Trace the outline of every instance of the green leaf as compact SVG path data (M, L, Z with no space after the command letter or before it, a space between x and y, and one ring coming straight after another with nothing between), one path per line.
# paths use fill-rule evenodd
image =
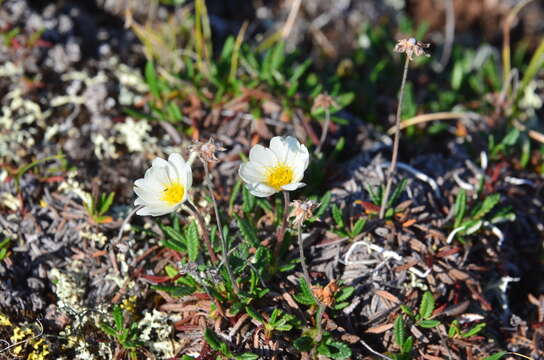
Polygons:
M300 303L306 305L315 305L315 301L313 295L313 294L309 286L303 278L299 278L299 285L302 293L300 294L295 294L293 297Z
M486 327L486 323L479 323L481 324L477 324L473 327L467 331L462 333L461 335L463 338L467 338L476 335Z
M303 336L295 340L293 344L296 349L301 352L310 352L313 346L313 340L311 337L307 336Z
M342 287L339 292L335 295L335 298L336 302L341 302L346 300L353 295L354 291L355 291L355 287L351 286L345 286L347 287Z
M244 213L248 213L252 212L255 206L256 202L256 198L252 195L250 193L248 189L244 185L243 192L243 206L242 204L243 209L242 209Z
M108 211L112 204L115 196L115 192L112 192L107 196L104 194L101 195L100 206L98 213L98 215L103 215Z
M147 62L147 63L145 67L145 75L146 81L150 89L151 93L156 99L160 99L160 93L159 89L157 76L153 62Z
M117 331L110 326L104 323L100 323L100 329L105 333L110 336L115 337L116 337L117 333Z
M194 293L196 289L194 287L181 285L179 286L157 285L151 285L151 288L158 290L167 292L170 295L174 297L181 297L193 294Z
M329 206L332 197L332 193L328 190L319 201L320 205L318 209L315 213L314 217L319 219L323 217Z
M123 313L121 307L117 305L115 305L112 312L116 329L119 330L123 328Z
M239 217L238 215L235 215L236 220L241 233L243 237L251 246L258 247L259 245L259 241L256 232L255 228L251 225L247 219Z
M454 208L455 220L454 227L457 228L460 226L465 215L467 202L466 197L466 191L463 189L461 189L457 196Z
M258 355L256 355L252 353L243 353L243 354L235 356L235 359L238 360L254 360L259 358Z
M488 213L499 203L500 199L500 194L492 194L485 198L485 199L482 204L474 209L472 216L473 218L478 219L482 218L484 216Z
M363 230L366 224L367 220L367 218L359 218L356 223L355 223L351 232L351 237L355 237L360 234Z
M332 208L332 215L334 219L337 226L337 227L341 228L345 228L344 227L343 215L341 210L335 203Z
M200 241L198 231L198 227L196 221L193 220L186 229L185 234L186 241L189 259L190 261L195 262L198 257L199 253L199 249Z
M470 235L476 232L482 227L483 223L483 221L481 220L469 220L463 224L464 229L463 231L466 235Z
M411 352L413 348L413 346L414 338L411 336L409 336L404 342L401 347L401 351L403 354L407 354Z
M399 185L395 188L389 199L387 203L387 207L391 207L397 200L404 191L407 185L408 181L407 179L403 179Z
M498 360L500 359L508 353L506 351L502 351L487 357L482 360Z
M400 305L400 307L401 311L402 311L413 319L414 317L415 319L415 315L410 308L405 305Z
M171 227L167 226L161 226L162 229L170 239L164 239L160 241L162 245L178 252L185 253L187 250L185 237L178 231Z
M232 213L235 201L238 196L239 195L242 184L242 180L238 180L234 186L232 190L231 196L229 200L229 213Z
M254 309L250 306L246 306L246 312L249 316L263 324L266 322L264 318Z
M433 295L428 291L427 291L423 294L419 310L419 314L422 319L428 319L430 318L435 307L435 301Z
M403 318L399 314L395 320L393 329L395 341L396 341L397 345L402 346L402 344L404 344L406 338Z
M459 326L459 321L457 320L453 320L449 327L448 332L448 337L452 338L459 334L460 331Z
M420 327L427 328L433 328L439 325L440 325L440 321L436 320L422 320L417 323Z
M204 337L209 346L214 350L219 351L221 350L221 343L217 336L211 329L207 328L206 329L204 335Z
M317 347L317 352L322 355L326 356L333 359L345 359L349 358L352 354L351 349L347 345L340 341L336 341L329 337Z

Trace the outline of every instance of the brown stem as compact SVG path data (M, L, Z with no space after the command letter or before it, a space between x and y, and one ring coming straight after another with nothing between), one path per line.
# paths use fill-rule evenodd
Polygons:
M318 332L316 341L320 341L322 332L321 326L322 318L325 308L325 307L314 294L312 287L311 279L309 273L305 260L303 244L302 233L302 223L299 223L297 227L297 235L299 251L299 257L303 272L304 279L309 287L313 298L318 307L316 319L316 327Z
M326 115L325 123L323 127L321 136L320 141L316 150L316 154L319 154L328 134L328 130L330 125L330 111L328 107L325 110L325 117Z
M186 209L197 221L201 230L205 245L206 246L211 259L212 263L215 264L219 261L213 249L210 239L208 230L206 226L205 221L201 214L198 211L195 205L192 202L188 201L187 202L188 205Z
M277 234L277 240L275 248L275 255L278 257L283 243L287 226L287 223L289 215L289 206L290 202L289 195L288 191L283 191L284 201L284 210L282 222L281 226L278 231Z
M410 57L406 56L399 95L399 99L396 116L396 121L394 142L393 147L392 158L390 166L387 172L387 182L384 194L383 193L379 216L382 220L385 214L390 191L394 174L396 169L398 154L399 142L400 136L401 114L405 86L408 70L408 66L410 61Z
M214 209L216 220L217 225L222 247L223 258L223 262L227 271L227 273L232 284L233 290L236 295L239 293L238 285L230 267L228 260L228 252L226 239L224 238L223 229L216 200L215 197L212 186L207 161L201 160L204 166L205 174L205 182L211 197Z

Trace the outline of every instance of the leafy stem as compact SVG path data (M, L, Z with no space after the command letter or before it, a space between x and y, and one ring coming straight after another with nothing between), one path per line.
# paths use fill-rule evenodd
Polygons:
M210 239L209 233L205 223L205 221L201 214L198 211L195 205L191 201L187 201L188 206L186 207L186 211L188 211L197 221L201 229L204 242L206 246L212 262L214 264L218 262L218 259L213 249Z

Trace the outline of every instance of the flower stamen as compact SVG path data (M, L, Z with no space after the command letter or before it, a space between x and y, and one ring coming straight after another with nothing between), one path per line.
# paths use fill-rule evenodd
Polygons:
M282 186L292 183L294 173L292 168L282 163L280 163L273 167L269 167L266 171L266 185L267 185L279 191L282 189Z
M180 202L183 198L185 190L183 185L178 182L172 182L164 185L163 194L161 198L164 202L166 202L170 205L174 205Z

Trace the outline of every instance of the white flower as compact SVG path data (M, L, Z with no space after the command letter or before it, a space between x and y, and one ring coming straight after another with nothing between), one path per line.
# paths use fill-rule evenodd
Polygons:
M192 172L191 168L184 160L180 154L174 153L169 156L168 161L161 158L155 158L152 163L152 167L146 171L143 179L139 179L135 181L134 191L138 196L134 203L136 206L143 205L144 207L137 211L138 215L144 216L148 215L157 216L163 215L175 211L186 200L189 190L192 184Z
M242 164L239 170L239 175L245 183L251 194L258 197L266 197L283 190L292 191L306 185L301 181L309 162L309 154L305 145L299 143L294 137L289 136L287 137L275 137L271 139L269 149L263 146L258 144L251 149L249 156L249 162Z

